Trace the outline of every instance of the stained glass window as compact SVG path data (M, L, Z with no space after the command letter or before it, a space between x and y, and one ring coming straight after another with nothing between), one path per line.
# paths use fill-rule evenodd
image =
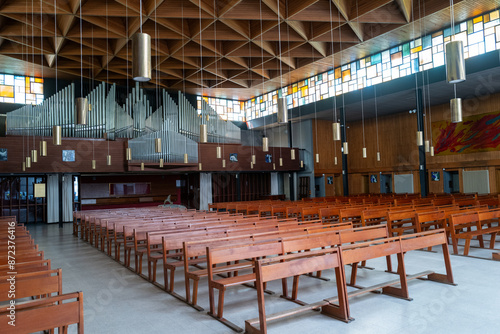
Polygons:
M277 112L277 97L285 97L289 108L300 106L341 94L413 74L417 72L443 66L445 61L445 44L453 40L459 40L463 42L465 59L500 49L500 12L496 10L491 12L477 16L464 22L459 23L454 26L416 39L338 67L327 72L322 73L250 100L244 102L240 101L232 101L227 103L241 104L238 120L245 119L250 120ZM213 106L217 105L217 100L213 103L210 99L209 104ZM235 118L235 112L232 116L228 114L228 119ZM0 92L4 83L0 81ZM223 108L219 110L227 110Z
M43 79L41 78L28 77L5 74L0 74L0 102L8 103L31 104L38 104L42 103L44 98L43 91Z

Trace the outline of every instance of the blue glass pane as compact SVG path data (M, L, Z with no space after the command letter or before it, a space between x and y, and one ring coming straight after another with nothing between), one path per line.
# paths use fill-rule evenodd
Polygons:
M382 53L377 53L379 54L376 54L372 56L371 57L371 61L372 65L380 63L382 59L381 54Z

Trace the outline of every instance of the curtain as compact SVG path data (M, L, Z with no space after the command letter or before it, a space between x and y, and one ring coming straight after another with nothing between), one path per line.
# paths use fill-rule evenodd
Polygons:
M47 223L59 223L59 197L58 178L58 174L48 174L47 177L47 186L46 190L47 202Z
M202 210L208 210L208 204L213 202L212 195L212 173L200 173L200 205L199 209Z
M62 213L63 217L62 222L71 222L73 219L73 178L71 174L63 174L62 189Z
M272 174L271 172L271 195L278 195L279 193L279 187L278 174L277 172L273 172Z

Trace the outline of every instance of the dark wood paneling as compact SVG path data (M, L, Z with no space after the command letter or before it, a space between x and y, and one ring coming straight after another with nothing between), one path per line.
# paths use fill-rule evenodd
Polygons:
M217 143L208 143L204 144L199 144L199 160L202 164L203 171L221 171L228 172L251 171L273 171L273 163L265 163L265 154L272 154L272 160L275 164L276 171L298 171L300 167L299 152L296 148L296 160L291 160L290 155L290 148L269 147L269 152L263 152L261 147L253 147L253 152L256 156L256 163L252 170L250 166L252 151L252 146L244 146L237 144L219 144L223 149L223 157L226 161L226 168L222 168L222 159L216 159L216 153ZM231 153L237 153L238 157L238 162L232 162L229 159ZM279 158L283 157L283 166L279 166Z
M342 169L341 162L342 164L341 145L341 141L333 141L333 136L332 121L318 120L313 122L312 128L313 130L313 150L314 152L313 157L315 174L324 174L341 173ZM320 158L317 164L315 153L319 153ZM337 157L337 165L335 165L335 154Z
M60 173L103 172L125 172L125 148L127 142L123 140L109 141L98 139L63 138L62 145L58 146L52 145L52 137L46 137L47 145L47 157L42 157L38 156L38 163L32 163L32 168L26 169L26 173ZM4 173L22 173L22 163L29 150L36 148L39 155L39 144L41 137L35 137L35 145L33 145L33 138L13 137L8 137L0 138L0 148L8 148L8 161L0 161L0 171ZM75 162L62 162L62 150L75 150ZM109 153L112 157L112 166L106 166L106 157L108 153L108 143L109 145ZM91 162L93 155L98 166L96 170L92 170L91 166Z

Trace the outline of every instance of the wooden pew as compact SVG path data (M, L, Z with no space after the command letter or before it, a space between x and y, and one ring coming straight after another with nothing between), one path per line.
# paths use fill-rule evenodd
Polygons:
M304 312L321 308L321 313L346 322L350 321L349 309L346 289L342 262L339 250L335 248L331 248L292 254L284 255L256 261L256 280L259 318L245 321L245 331L250 334L263 333L267 333L267 322L273 320L278 320L287 317L292 317ZM336 278L336 287L338 299L338 303L331 303L325 300L310 304L290 310L281 312L270 317L266 316L264 293L266 283L271 281L280 279L282 280L288 277L294 277L314 271L322 271L327 269L334 269ZM331 288L335 289L333 283Z
M20 262L16 261L15 270L18 274L23 273L27 273L47 270L51 270L51 263L50 259L44 259L46 260L41 260L24 262ZM0 265L0 276L4 276L8 275L8 272L12 272L11 265Z
M77 324L79 334L84 334L83 303L83 296L82 292L75 292L26 302L16 303L15 326L10 326L8 322L10 311L9 306L4 306L0 307L0 316L3 320L0 323L0 332L5 334L16 333L31 333L53 329L62 327L64 332L67 332L68 325Z
M62 294L62 273L61 269L56 269L54 270L50 270L24 273L15 275L15 299L28 298L26 297L51 296L54 292L57 296ZM5 301L13 299L9 298L10 282L6 279L10 279L11 275L0 277L0 301Z
M458 254L458 239L465 239L464 255L468 255L470 248L471 238L476 237L479 239L481 248L484 244L482 236L486 234L491 234L490 247L493 250L495 242L496 234L500 232L500 227L498 223L500 215L500 210L495 210L490 212L478 212L461 214L451 215L451 224L450 228L454 254ZM496 222L496 226L492 225L492 221ZM468 231L463 231L465 227Z

